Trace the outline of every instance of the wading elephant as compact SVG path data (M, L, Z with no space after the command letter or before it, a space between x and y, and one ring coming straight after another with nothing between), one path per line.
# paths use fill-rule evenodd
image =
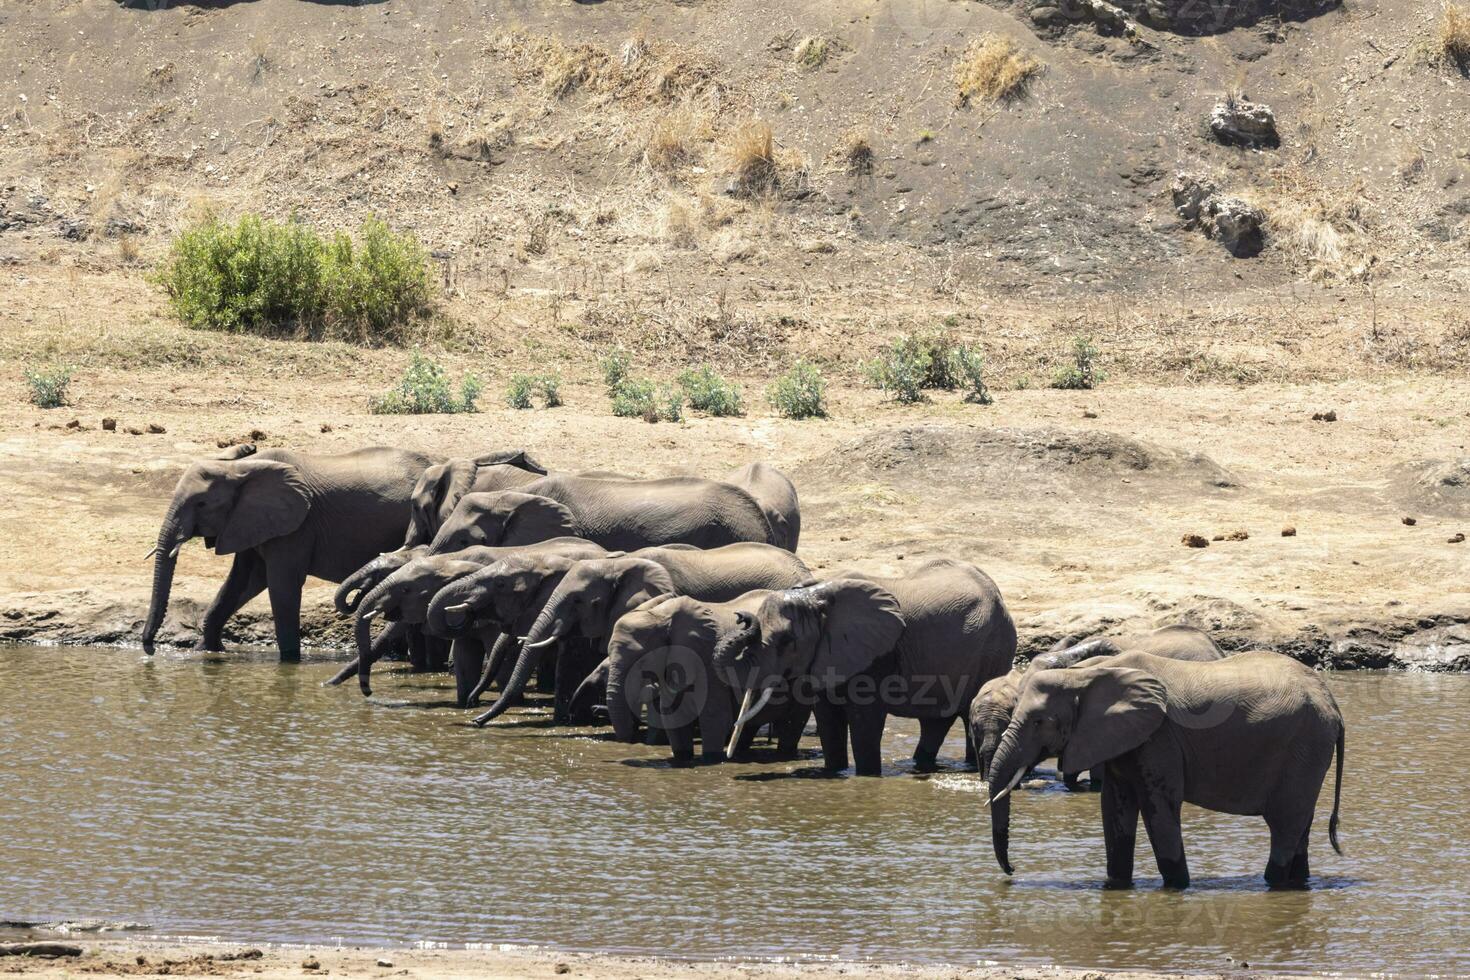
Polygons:
M537 479L513 491L465 494L438 532L432 549L440 553L477 545L499 545L510 532L532 529L544 536L579 536L613 550L630 551L649 546L682 543L708 549L745 540L771 544L772 530L762 508L746 491L725 483L689 477L633 481L592 478L558 474Z
M1344 725L1338 706L1319 673L1276 653L1253 652L1205 663L1169 660L1141 652L1090 661L1070 669L1036 671L1026 676L1011 723L1005 730L990 769L992 839L997 860L1007 875L1013 872L1008 858L1010 793L1028 769L1043 758L1056 754L1065 772L1106 765L1101 801L1108 883L1119 887L1132 882L1137 821L1141 813L1166 887L1185 888L1190 880L1181 834L1180 809L1183 802L1226 813L1264 816L1270 832L1270 854L1264 877L1270 885L1301 885L1309 876L1308 839L1320 790L1336 748L1337 775L1328 833L1334 849L1341 853L1337 840L1344 745Z
M754 615L738 615L739 628L723 633L714 661L720 671L752 665L739 716L748 714L747 706L784 687L812 701L828 771L847 769L849 734L858 775L881 774L881 737L888 714L919 719L921 737L913 759L920 770L933 770L938 750L955 719L965 711L983 682L1008 670L1016 651L1016 628L993 581L974 565L939 558L921 565L904 578L879 578L848 572L816 585L770 593ZM740 735L741 721L737 716L735 738Z
M178 551L191 538L200 535L217 554L236 556L225 582L204 615L202 648L220 650L226 620L262 590L268 590L280 656L285 661L299 658L301 588L309 575L338 583L376 555L400 544L409 522L409 497L421 473L437 460L419 453L389 448L371 448L339 455L309 455L276 449L257 452L242 446L225 458L195 462L180 478L158 534L151 601L141 638L149 652L166 613Z
M811 581L812 576L806 565L792 553L771 545L745 542L704 550L682 545L642 549L625 555L580 562L566 573L539 613L524 639L516 666L498 702L475 722L482 725L503 712L509 701L521 693L543 650L569 637L580 636L593 641L594 654L599 665L586 684L558 716L558 720L585 724L591 722L591 703L599 699L605 679L606 642L618 618L650 599L663 595L687 595L699 600L727 601L754 589L781 589ZM459 611L472 615L473 605Z
M750 666L721 671L716 669L713 657L720 638L740 628L740 616L753 617L773 591L761 588L725 602L706 602L687 596L667 596L651 600L617 619L608 641L607 704L615 737L624 742L637 742L642 710L647 705L650 725L665 730L676 762L692 761L695 722L699 729L703 760L720 762L746 748L759 728L770 722L781 756L794 758L812 706L784 696L774 697L748 713L740 738L732 737L740 695L746 688Z
M604 548L577 538L558 538L527 545L504 547L476 547L441 555L423 553L389 574L362 599L357 610L356 632L358 652L357 671L350 665L328 683L338 683L355 672L363 695L371 695L370 671L380 652L380 645L372 642L371 622L378 617L398 627L420 626L426 622L429 604L437 593L455 580L473 574L498 561L513 556L559 556L571 559L594 558L606 555ZM467 703L466 694L483 661L485 649L499 638L499 629L491 627L456 639L453 649L458 699L462 707Z
M968 718L972 743L975 747L977 768L982 775L987 773L1001 736L1009 726L1022 683L1027 673L1045 669L1066 669L1092 658L1130 652L1148 653L1168 659L1202 662L1224 659L1227 655L1205 631L1184 625L1172 625L1145 633L1116 637L1091 639L1039 655L1025 665L1013 668L1008 674L986 681L970 705ZM1063 773L1069 788L1076 788L1075 773ZM1093 788L1100 788L1100 780L1094 777L1091 781Z
M750 494L762 508L772 529L772 544L795 554L798 548L801 526L799 499L795 486L780 470L766 463L756 462L740 468L727 476L726 481Z

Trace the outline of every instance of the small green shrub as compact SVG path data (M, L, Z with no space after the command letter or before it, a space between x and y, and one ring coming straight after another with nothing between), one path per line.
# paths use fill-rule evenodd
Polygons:
M804 361L799 361L787 372L778 378L769 386L767 394L770 404L780 415L795 419L827 416L825 397L826 382L818 368Z
M600 360L600 365L605 386L610 396L614 394L623 381L628 378L631 365L629 355L624 351L619 349L611 352Z
M682 393L668 386L658 386L650 380L624 377L611 392L613 415L621 417L643 418L647 422L670 421L681 421L684 402Z
M737 386L722 377L707 364L696 368L687 369L679 374L676 380L691 408L717 417L739 416L744 414L741 392Z
M1077 390L1092 389L1105 378L1104 373L1097 367L1098 349L1089 337L1076 336L1073 342L1073 363L1062 367L1056 373L1050 385L1054 389Z
M955 351L954 362L962 381L962 386L965 391L964 400L969 403L983 405L993 404L993 399L984 380L984 358L979 352L961 345Z
M338 339L361 344L402 344L411 339L413 322L432 307L428 256L412 236L394 234L384 223L370 218L359 229L355 240L341 231L329 241L296 221L281 223L246 214L233 224L211 217L180 234L155 278L168 294L175 315L191 327L279 336Z
M465 375L456 394L446 370L415 350L401 382L383 395L369 399L369 411L373 414L451 414L477 411L476 401L483 391L482 383L472 374Z
M72 368L58 364L25 368L23 375L25 383L29 390L29 400L39 408L50 409L68 405L68 389L72 379Z
M545 408L554 408L563 404L560 391L561 380L559 375L551 374L536 375L524 374L514 374L510 379L507 390L506 403L511 409L530 409L534 407L533 395L540 394Z
M665 385L660 387L658 399L664 420L672 422L682 421L685 402L685 395L676 388Z
M871 384L889 393L896 402L909 403L925 401L925 389L955 390L965 388L967 401L989 405L990 398L982 379L983 359L979 352L958 341L943 329L900 335L882 354L865 364L864 369Z

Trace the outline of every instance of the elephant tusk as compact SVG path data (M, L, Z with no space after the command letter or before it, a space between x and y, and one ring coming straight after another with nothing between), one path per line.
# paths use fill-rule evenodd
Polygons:
M557 637L550 637L546 639L533 644L524 645L523 650L538 650L556 642ZM525 638L521 638L523 644Z
M161 550L156 545L143 557L142 561L146 561L150 559Z
M733 758L754 694L754 688L752 687L746 690L726 748L726 758Z
M467 602L450 606L446 606L444 610L446 613L461 614L468 612L471 607Z
M366 621L370 621L378 615L378 610L370 610L372 611L360 612L359 615L359 619Z
M1018 770L1006 787L989 801L989 805L993 805L1006 797L1020 782L1025 772L1025 768Z
M176 558L180 551L182 547L182 542L173 548L169 555L170 559Z

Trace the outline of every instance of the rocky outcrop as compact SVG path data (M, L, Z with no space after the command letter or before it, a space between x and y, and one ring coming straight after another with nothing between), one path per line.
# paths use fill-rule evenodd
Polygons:
M1266 216L1264 212L1240 199L1223 195L1210 178L1189 174L1178 174L1171 188L1175 211L1188 227L1196 228L1220 242L1236 258L1256 256L1264 248Z
M1214 34L1267 19L1298 20L1317 15L1338 6L1340 0L1116 0L1117 5L1148 27L1186 34Z
M1242 96L1230 95L1215 105L1210 116L1210 130L1220 142L1230 145L1249 147L1277 147L1280 142L1273 111L1267 105L1250 101Z

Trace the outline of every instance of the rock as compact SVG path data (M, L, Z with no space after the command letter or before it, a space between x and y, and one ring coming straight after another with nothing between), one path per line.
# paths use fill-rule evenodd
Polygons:
M242 441L259 442L267 439L267 433L258 429L252 429L247 440L240 440Z
M1099 417L1097 412L1089 410L1084 410L1081 416L1085 419L1095 419Z
M379 957L376 961L376 966L382 968L393 968L393 961L385 957Z
M149 423L147 429L150 434L162 434L166 433L166 428L160 424L154 423Z
M1190 548L1204 548L1208 547L1210 542L1204 536L1196 534L1188 533L1181 538L1181 543Z
M1454 544L1461 543L1466 540L1466 535L1462 532L1458 532L1447 539L1447 543Z
M137 427L131 426L126 428L126 432L131 435L138 436L143 434L143 431Z
M1189 227L1196 228L1222 243L1231 254L1239 258L1251 257L1259 253L1264 246L1265 213L1242 200L1221 194L1213 181L1200 175L1179 173L1170 188L1176 213Z
M1249 536L1248 530L1240 529L1236 529L1223 535L1223 539L1229 541L1241 541L1248 540Z
M321 965L315 956L308 956L302 963L302 969L309 971L317 971L321 969Z
M1252 25L1261 22L1300 21L1339 6L1339 0L1116 0L1117 5L1147 26L1192 35L1214 35L1235 27Z
M1295 537L1297 534L1297 529L1293 526L1284 526L1281 531L1281 537Z
M80 429L81 427L81 423L79 419L73 419L66 423L65 428L73 430Z
M117 427L117 420L114 418L104 418L101 422L101 426L104 431L115 431Z
M1180 172L1171 187L1171 192L1175 209L1179 217L1189 223L1198 222L1205 214L1206 202L1217 194L1218 190L1213 181L1206 177Z
M1038 25L1045 26L1064 22L1068 19L1059 7L1048 5L1033 7L1029 12L1030 19Z
M1231 95L1215 105L1210 118L1210 128L1219 141L1228 145L1255 147L1261 146L1272 147L1278 146L1280 141L1276 128L1274 114L1268 106Z
M1403 516L1401 519L1402 524L1411 527L1417 525L1417 519L1411 516Z
M322 423L320 426L320 431L323 433L329 433L333 431L333 426L328 423Z
M569 974L571 971L571 967L565 963L557 963L554 969L555 973L559 975Z
M1337 413L1333 410L1329 410L1325 412L1317 412L1312 415L1312 421L1329 422L1336 422L1338 419Z
M51 942L18 942L16 943L0 943L0 956L14 956L51 959L66 957L80 957L83 952L82 948L74 945Z

